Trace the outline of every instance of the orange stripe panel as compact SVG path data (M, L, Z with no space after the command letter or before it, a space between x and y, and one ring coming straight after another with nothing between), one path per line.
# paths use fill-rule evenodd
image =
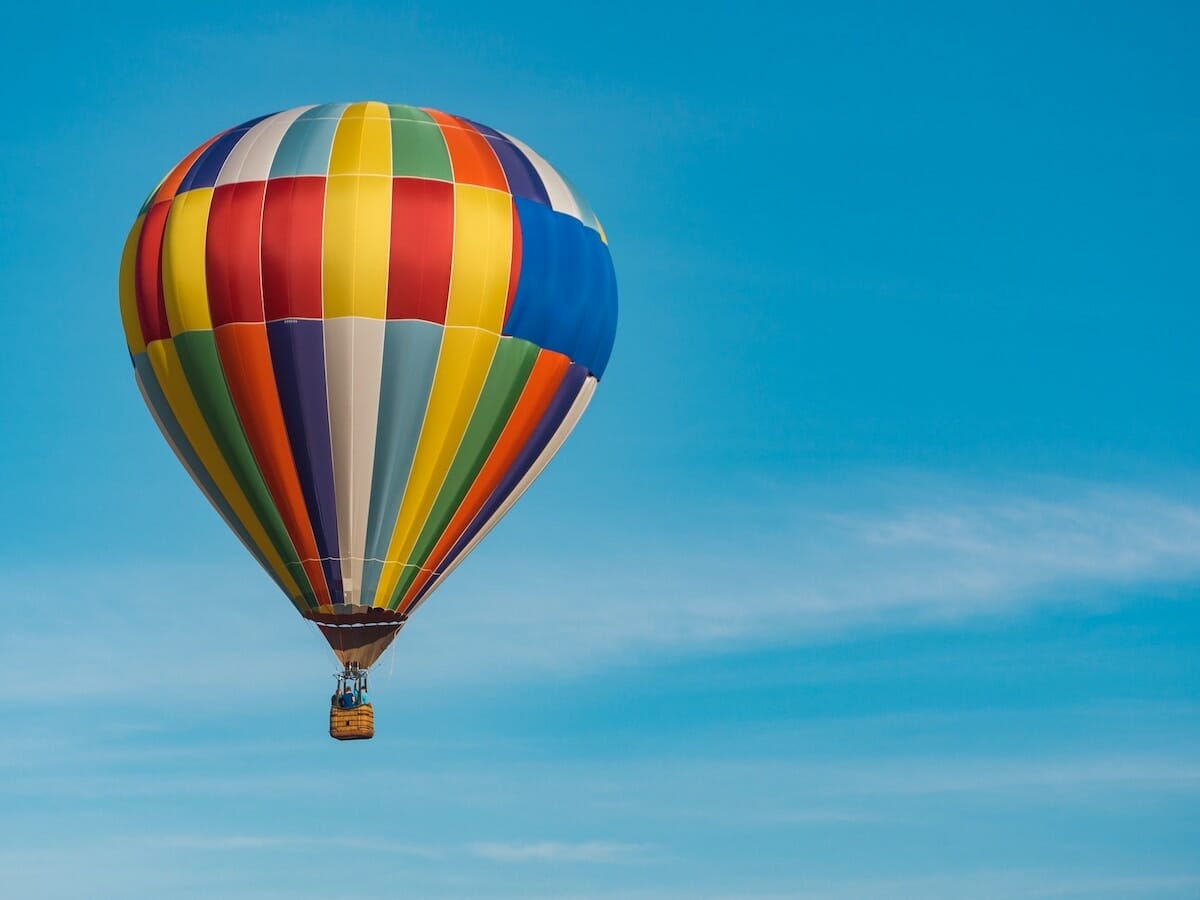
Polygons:
M215 341L230 393L255 459L321 605L329 605L331 600L291 451L275 381L265 323L232 323L215 329Z
M512 245L510 269L506 302L502 323L506 323L516 294L520 275L522 255L522 240L519 216L515 201L512 205Z
M468 124L453 116L433 110L425 110L441 128L450 155L454 182L461 184L472 184L508 192L507 180L497 157L485 137Z
M570 365L568 357L553 351L541 350L522 393L505 427L467 494L425 563L425 569L411 585L398 606L399 611L405 612L441 562L450 551L508 472L547 410Z
M153 203L165 200L173 199L182 181L198 157L212 144L228 132L221 132L201 145L189 154L173 169L160 186L155 195Z

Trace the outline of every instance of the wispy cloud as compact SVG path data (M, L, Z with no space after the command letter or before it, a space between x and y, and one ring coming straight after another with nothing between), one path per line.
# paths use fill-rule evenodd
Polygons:
M431 859L443 857L446 851L438 847L360 837L340 837L336 835L323 835L318 837L291 835L239 834L174 834L130 837L127 842L135 845L166 849L223 852L244 850L251 851L278 850L314 850L322 852L338 849L395 854Z
M628 863L645 859L649 846L638 844L592 841L573 843L548 841L526 843L486 842L470 844L468 850L477 857L495 862L510 863L544 862L549 863Z
M715 510L706 526L692 524L678 535L631 533L623 551L600 548L574 554L536 580L554 590L529 589L529 569L488 556L424 609L410 627L429 632L439 656L455 659L506 656L508 661L548 667L587 665L594 658L658 648L715 648L749 642L802 640L862 627L906 627L959 622L987 616L1019 614L1042 604L1112 603L1136 586L1184 581L1200 576L1200 501L1154 490L1084 482L1024 482L988 487L912 473L893 474L806 496L781 488L749 509ZM497 591L497 585L522 584L522 591ZM513 637L496 649L497 632Z
M918 897L928 900L959 900L964 897L1008 898L1012 900L1116 900L1121 897L1190 899L1200 884L1200 874L1178 873L1098 876L1058 870L1016 869L995 869L922 877L818 879L780 891L757 891L702 894L697 896L747 900L907 900Z
M1041 604L1112 603L1139 585L1180 582L1200 576L1200 498L1183 492L1076 481L1021 481L989 486L901 471L814 492L775 486L739 508L721 509L677 534L667 527L650 532L633 520L623 541L544 552L535 571L519 553L481 549L414 618L380 668L384 676L398 659L408 683L589 666L622 656L671 651L703 651L764 641L801 641L858 628L911 627L1022 613ZM315 629L300 620L251 562L240 560L227 566L130 564L53 570L39 583L38 618L14 621L0 638L0 655L19 670L35 670L54 659L49 694L102 696L123 691L151 670L171 679L173 691L219 696L241 682L252 666L258 691L283 686L296 672L333 661ZM79 585L87 585L92 604L78 605Z

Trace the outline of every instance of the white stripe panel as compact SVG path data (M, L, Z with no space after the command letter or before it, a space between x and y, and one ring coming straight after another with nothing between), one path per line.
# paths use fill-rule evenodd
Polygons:
M250 128L229 154L215 182L216 186L247 181L266 180L269 176L271 166L280 143L289 128L302 113L314 107L310 105L288 110L266 118Z
M604 234L597 217L587 201L579 191L563 176L564 183L571 193L580 211L580 219L584 225L602 234Z
M447 569L435 579L420 601L409 610L410 615L434 593L443 580L447 578L500 521L538 477L558 451L574 429L591 400L598 382L596 378L589 375L564 419L546 446L525 475L506 499Z
M328 394L338 529L346 603L357 604L360 600L377 428L385 328L385 320L362 317L338 317L325 320L324 335Z
M563 178L550 164L527 145L510 135L504 134L528 159L542 180L554 210L568 214L587 224L576 201L573 192Z

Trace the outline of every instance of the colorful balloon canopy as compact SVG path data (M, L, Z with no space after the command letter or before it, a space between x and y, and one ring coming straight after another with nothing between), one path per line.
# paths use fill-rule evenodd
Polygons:
M603 229L579 193L539 155L515 138L457 116L409 106L362 102L303 107L256 119L216 135L187 156L149 196L127 237L120 273L121 314L138 385L166 440L215 508L303 615L316 622L344 662L368 666L384 651L406 618L503 516L554 455L583 412L610 356L616 325L616 283Z

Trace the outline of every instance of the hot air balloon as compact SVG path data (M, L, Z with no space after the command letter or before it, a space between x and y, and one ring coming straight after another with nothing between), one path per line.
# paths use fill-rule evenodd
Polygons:
M514 137L461 117L406 105L362 102L300 107L251 120L210 138L177 164L145 200L126 241L120 268L120 310L137 385L162 434L206 498L303 617L315 623L343 665L330 714L332 736L371 737L374 711L359 699L369 670L416 609L508 511L555 454L587 406L612 350L616 323L616 282L604 230L579 192L535 151Z

